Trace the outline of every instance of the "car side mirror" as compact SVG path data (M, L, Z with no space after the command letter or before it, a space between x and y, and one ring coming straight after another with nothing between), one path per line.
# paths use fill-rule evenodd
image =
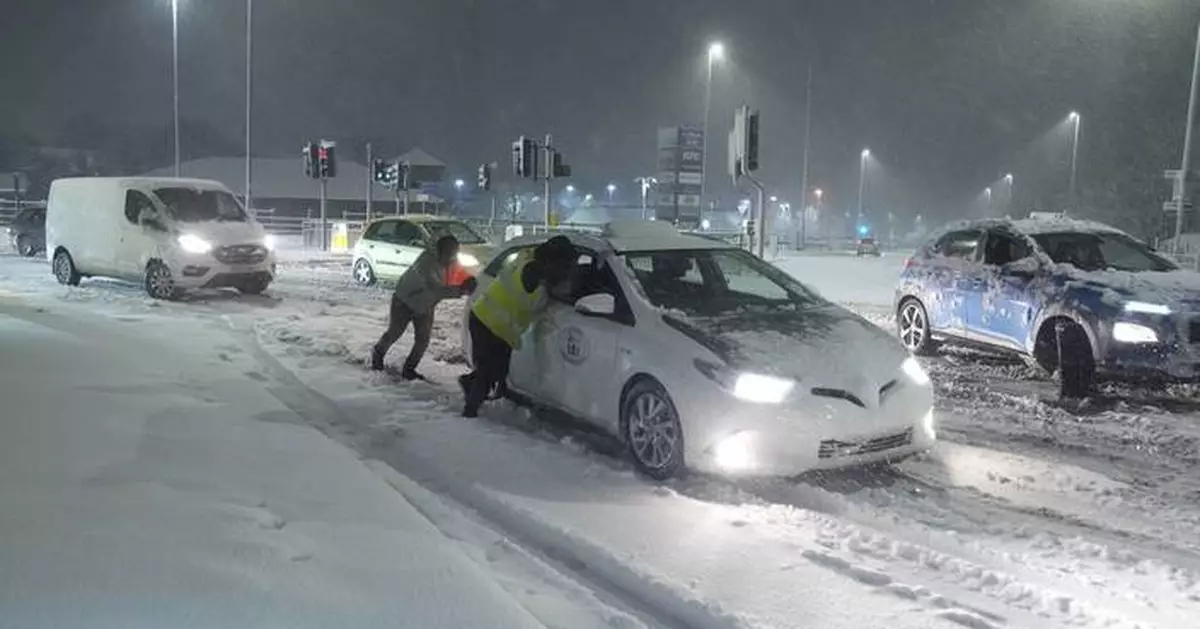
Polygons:
M166 232L167 228L155 217L143 216L140 222L143 227L157 231Z
M1035 277L1039 270L1039 265L1026 260L1021 260L1001 266L1001 273L1006 276L1024 279L1031 279Z
M615 299L613 295L604 293L596 293L581 298L575 302L575 311L585 316L602 317L607 317L615 314Z

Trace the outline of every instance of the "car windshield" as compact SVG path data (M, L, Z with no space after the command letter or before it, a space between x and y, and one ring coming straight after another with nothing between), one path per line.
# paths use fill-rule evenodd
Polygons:
M1134 272L1160 272L1173 270L1177 268L1174 264L1156 254L1147 246L1123 234L1096 232L1062 232L1037 234L1031 236L1055 263L1072 265L1084 271L1112 270Z
M445 235L449 235L455 237L460 244L484 244L488 241L481 236L468 225L460 221L429 221L422 223L434 241Z
M755 308L774 310L811 306L824 302L815 293L775 267L744 251L732 249L625 252L621 257L632 273L643 296L655 307L681 312L690 316L718 316Z
M237 222L244 222L247 217L241 205L233 195L224 191L177 187L157 188L155 192L173 217L182 222L224 221Z

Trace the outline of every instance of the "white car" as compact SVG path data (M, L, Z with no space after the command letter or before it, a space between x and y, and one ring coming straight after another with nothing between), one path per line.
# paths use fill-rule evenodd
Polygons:
M352 278L359 284L366 286L381 280L394 282L408 270L420 254L443 235L455 236L461 246L457 261L461 271L459 280L475 275L482 261L487 261L495 255L497 248L464 221L450 217L427 215L384 216L369 223L353 249Z
M822 297L770 264L728 244L680 233L665 222L626 221L610 223L601 235L567 234L581 253L569 287L553 291L548 312L531 326L512 358L508 387L515 399L558 410L603 428L624 440L637 467L652 478L665 479L689 469L732 475L790 475L807 471L898 460L929 449L936 440L931 382L922 367L889 333ZM544 242L546 234L510 241L482 273L471 303L518 253ZM464 332L464 346L470 356L470 337Z

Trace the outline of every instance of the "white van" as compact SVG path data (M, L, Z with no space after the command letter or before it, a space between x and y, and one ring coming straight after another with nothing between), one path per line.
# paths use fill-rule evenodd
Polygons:
M46 223L46 251L56 279L64 285L77 285L83 277L104 276L140 281L149 295L159 299L172 299L186 289L232 287L249 294L263 293L275 276L274 241L225 186L215 181L169 178L69 178L55 180L50 187Z

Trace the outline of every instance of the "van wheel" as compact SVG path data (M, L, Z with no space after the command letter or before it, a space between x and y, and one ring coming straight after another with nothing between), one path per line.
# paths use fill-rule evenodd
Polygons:
M154 259L146 266L144 281L144 287L148 295L154 299L173 300L179 295L169 268L162 262Z
M58 250L54 256L52 265L54 276L61 285L78 286L81 280L81 276L74 264L71 255L65 250Z
M669 395L661 385L651 379L643 379L633 385L623 398L621 406L621 423L624 440L638 470L650 478L661 481L686 474L684 455L684 435L678 412Z

